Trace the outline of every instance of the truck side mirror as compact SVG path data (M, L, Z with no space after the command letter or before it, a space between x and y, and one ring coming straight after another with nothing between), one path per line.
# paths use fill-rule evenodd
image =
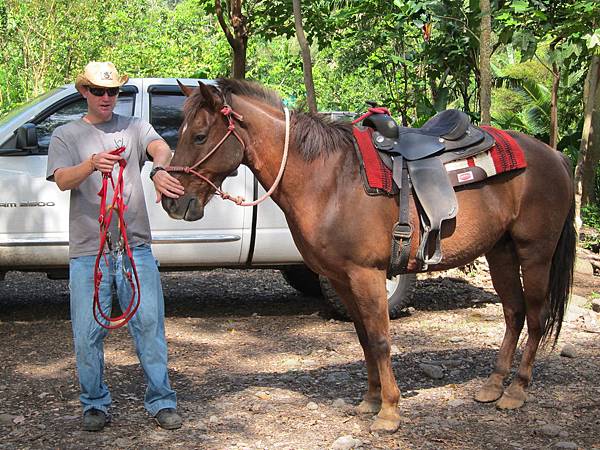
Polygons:
M38 144L37 129L35 124L31 123L26 123L19 127L16 131L16 148L33 153L37 153L38 149Z

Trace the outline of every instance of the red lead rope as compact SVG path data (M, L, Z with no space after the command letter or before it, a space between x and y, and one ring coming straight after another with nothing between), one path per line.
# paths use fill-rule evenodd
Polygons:
M124 216L126 208L123 196L123 174L127 161L122 158L119 162L120 168L116 185L110 172L102 173L102 188L98 194L101 198L100 213L98 220L100 227L100 241L94 269L94 287L93 312L96 322L104 328L109 329L119 328L128 323L136 312L140 304L140 284L132 251L128 243L127 230ZM103 275L100 266L100 262L103 257L108 267L108 261L104 252L107 240L110 248L109 230L113 213L116 208L118 217L120 234L122 239L122 246L130 261L133 273L123 270L132 290L132 295L127 309L118 317L111 317L103 312L99 298L99 290ZM106 207L108 183L110 179L114 194L108 213ZM119 155L125 151L125 147L122 146L109 153L115 155ZM104 321L100 320L99 314Z

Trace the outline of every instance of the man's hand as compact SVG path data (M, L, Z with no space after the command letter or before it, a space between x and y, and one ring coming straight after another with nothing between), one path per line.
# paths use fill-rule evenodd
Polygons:
M105 152L101 153L95 154L90 159L91 163L95 169L99 171L104 173L108 173L112 171L114 166L122 157L118 155L115 155Z
M160 203L163 195L172 198L178 198L184 194L184 189L179 180L170 175L167 171L163 170L159 170L152 178L154 184L157 196L156 197L156 203Z
M184 194L184 189L179 180L172 176L166 170L158 170L151 179L154 183L156 192L156 203L159 203L164 195L171 198L178 198ZM155 167L167 167L172 156L171 149L163 139L157 139L148 144L147 153L152 157Z

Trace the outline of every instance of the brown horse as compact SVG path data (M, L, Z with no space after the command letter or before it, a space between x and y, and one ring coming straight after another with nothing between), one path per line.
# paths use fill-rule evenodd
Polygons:
M562 154L526 135L510 132L524 152L528 166L524 169L499 175L459 189L456 194L459 206L457 218L445 222L442 231L443 261L427 270L443 270L467 264L482 254L487 257L494 286L503 304L506 330L493 371L476 395L476 401L495 402L498 408L518 408L526 401L525 390L532 377L532 368L538 345L553 333L558 338L571 286L575 251L574 198L570 164ZM379 412L371 430L393 432L399 427L400 419L397 406L400 395L391 365L389 323L385 283L390 253L391 231L398 217L398 199L390 197L366 195L362 184L358 160L353 147L351 130L349 124L331 123L315 116L293 111L288 156L284 174L272 197L284 212L295 242L307 265L314 271L328 277L350 313L365 356L368 373L368 389L357 410L366 413ZM215 86L200 84L199 88L181 87L187 97L184 109L184 118L172 164L187 167L189 173L177 174L187 193L177 200L163 197L163 208L175 219L197 220L202 218L205 206L225 177L243 163L250 168L266 189L275 182L282 160L286 128L282 102L277 94L254 83L222 79ZM503 380L507 377L525 320L528 328L528 336L519 368L509 387L504 391ZM412 247L408 272L419 271L415 258L417 236ZM412 203L413 228L417 234L419 229L416 206ZM239 116L224 115L223 106L228 104ZM188 168L204 158L194 171L206 179L190 174ZM231 122L235 125L236 136L229 135L218 145L231 128Z

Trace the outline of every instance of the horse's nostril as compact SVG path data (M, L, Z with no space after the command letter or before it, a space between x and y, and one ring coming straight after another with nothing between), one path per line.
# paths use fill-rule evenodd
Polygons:
M174 200L168 197L164 196L163 195L161 203L163 208L164 209L168 212L173 208L174 204Z
M170 217L174 219L181 220L185 214L187 209L189 206L189 202L184 199L174 199L167 197L163 197L161 202L163 209L167 212Z
M204 205L196 198L192 198L186 203L185 211L183 215L183 219L187 221L194 221L202 219L204 215Z

